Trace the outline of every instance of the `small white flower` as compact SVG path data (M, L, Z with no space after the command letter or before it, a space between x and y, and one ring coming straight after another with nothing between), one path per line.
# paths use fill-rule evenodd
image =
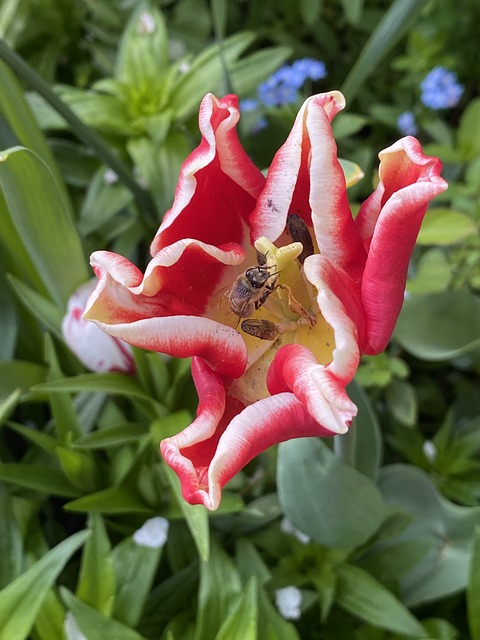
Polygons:
M147 520L133 535L133 540L138 545L153 548L159 548L164 546L167 540L169 527L169 521L162 517L155 517Z
M141 15L137 27L137 32L142 35L148 35L154 33L156 26L155 20L154 16L150 13L144 10Z
M115 184L118 180L118 176L114 170L110 168L107 168L104 173L103 178L103 180L104 184L109 185Z
M430 440L425 440L423 444L423 452L425 456L429 462L434 462L437 456L438 451L437 450L436 445Z
M66 640L88 640L85 635L81 632L73 615L71 612L67 612L64 622L64 631Z
M308 535L298 529L291 523L287 517L284 517L281 522L280 526L281 530L285 533L293 536L299 541L303 544L308 544L311 539Z
M191 64L188 60L184 60L179 63L179 70L181 73L185 73L190 70L191 66Z
M283 617L288 620L298 620L301 616L301 606L303 598L302 592L296 586L288 586L275 591L276 595L275 600L277 608Z

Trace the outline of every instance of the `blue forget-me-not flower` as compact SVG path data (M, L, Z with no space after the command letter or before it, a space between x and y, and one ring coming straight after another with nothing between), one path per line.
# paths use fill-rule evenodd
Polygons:
M398 128L400 132L404 135L416 135L418 132L418 127L416 123L414 114L410 111L405 111L398 116L397 123Z
M432 109L437 110L455 107L458 103L463 93L464 86L458 83L457 77L455 73L440 66L437 66L430 71L421 83L422 94L421 95L421 100L424 105Z

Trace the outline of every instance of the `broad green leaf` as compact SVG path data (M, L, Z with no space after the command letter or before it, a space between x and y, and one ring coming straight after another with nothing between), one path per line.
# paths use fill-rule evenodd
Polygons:
M186 521L196 545L200 558L204 561L208 561L210 545L209 528L208 513L203 505L192 505L186 502L182 496L180 482L178 477L175 473L167 464L163 468L167 476L168 481L175 499Z
M211 545L208 561L200 561L200 583L198 595L198 604L194 640L211 640L219 630L221 625L226 618L231 607L242 590L239 574L230 558L217 543Z
M44 366L31 362L16 360L0 363L0 400L3 400L16 390L20 389L22 393L28 392L32 386L39 384L45 379L46 373L46 369Z
M257 621L258 615L257 592L258 588L256 579L252 577L244 590L232 607L231 611L215 637L215 640L257 640Z
M301 16L306 25L311 26L315 24L320 16L323 8L324 3L323 0L300 0L299 4L299 8Z
M384 57L388 54L395 45L405 34L424 7L424 0L394 0L372 33L345 80L341 89L349 102L354 98L369 76L377 70Z
M88 274L81 244L72 222L67 203L47 165L38 155L28 149L17 147L4 152L0 157L0 186L11 218L27 250L31 255L40 276L55 302L63 306L70 295L80 284L88 279Z
M410 607L443 598L465 589L468 582L469 569L472 555L472 538L475 528L480 522L480 507L463 507L453 504L439 494L426 473L414 466L397 464L384 467L379 471L379 486L386 500L410 514L413 518L411 524L395 538L390 540L389 544L415 540L429 541L432 547L422 558L404 577L401 581L402 600Z
M460 211L444 208L431 208L427 212L422 224L417 240L417 244L422 245L436 245L447 246L459 243L471 236L478 234L478 229L471 217Z
M355 134L368 124L369 120L364 116L358 114L346 113L340 113L338 117L332 122L332 129L336 140L351 136Z
M480 301L478 297L465 290L455 290L432 296L407 299L400 314L394 334L395 339L409 352L419 358L430 361L445 361L466 354L480 346Z
M116 580L111 552L111 547L102 518L99 514L91 513L89 517L89 529L91 534L84 547L77 585L76 594L77 598L86 604L91 606L100 612L108 616L112 614L115 597Z
M63 310L54 304L49 300L14 276L10 274L7 278L19 300L25 307L40 323L48 332L52 333L58 338L63 340L61 329L61 324L63 317Z
M60 470L50 467L30 464L18 463L0 463L0 479L24 488L32 489L39 492L69 498L75 498L83 493L68 481Z
M107 617L93 608L82 602L77 598L67 589L63 587L59 590L66 606L72 612L78 627L84 636L90 640L104 640L108 639L117 640L146 640L144 637L129 627L111 618Z
M43 640L50 640L58 638L63 638L64 630L65 610L57 595L55 589L51 588L44 599L40 609L35 620L34 629L35 634L33 637Z
M163 545L159 547L153 547L137 544L132 537L126 537L113 549L112 556L117 584L117 588L113 615L118 620L132 627L136 627L140 619L149 595L163 551Z
M40 156L47 164L54 175L61 191L65 193L58 168L43 134L39 128L25 99L21 85L13 72L4 62L0 60L0 85L2 89L0 104L0 113L4 116L17 139L16 143L24 146L30 149ZM4 148L8 145L0 145Z
M2 516L0 519L0 590L11 582L20 574L22 567L22 536L15 518L10 492L4 483L0 483L0 512Z
M88 536L88 532L82 531L71 536L56 546L0 592L0 619L2 623L0 630L0 640L23 640L28 637L37 615L48 592L70 558L85 541Z
M254 544L244 537L239 537L237 540L235 557L237 566L243 581L247 582L250 577L255 577L259 586L267 583L271 578L271 573L259 552L256 548Z
M472 159L480 153L480 134L478 124L480 113L480 99L476 98L469 103L461 117L458 132L458 140L463 156L468 159Z
M348 388L348 395L358 407L358 413L351 428L354 432L354 437L353 466L364 475L373 480L375 479L378 470L381 463L383 446L381 431L377 416L373 408L369 398L360 385L353 381Z
M137 492L125 487L111 487L106 489L80 498L67 503L64 507L68 511L91 512L96 512L108 514L152 513L152 509L143 502ZM0 467L0 478L1 476L1 465Z
M280 444L277 471L279 499L286 515L293 525L321 544L332 547L350 548L363 544L378 528L391 511L384 502L379 491L371 481L355 469L341 461L321 440L312 438L302 438Z
M353 615L373 625L408 636L419 638L425 638L425 631L420 623L396 597L372 576L362 569L353 565L341 564L336 569L337 576L336 601L338 605Z
M362 15L363 8L364 4L364 0L341 0L342 7L346 18L350 24L355 25L359 22Z
M114 216L132 202L133 197L131 193L117 178L115 182L111 183L106 179L106 171L105 167L101 167L91 181L83 204L78 225L79 232L84 236L96 230L102 225L109 222Z
M471 640L480 640L480 600L479 596L480 592L480 526L477 526L473 536L473 544L472 555L469 573L469 579L467 589L467 603L468 621L471 638Z
M394 378L386 391L386 397L388 406L393 416L402 424L406 426L413 426L417 423L418 410L418 406L416 394L414 388L409 383Z
M422 255L418 263L414 276L408 279L406 288L409 293L415 295L429 295L444 292L448 287L452 278L453 265L449 264L444 252L440 249L432 248Z

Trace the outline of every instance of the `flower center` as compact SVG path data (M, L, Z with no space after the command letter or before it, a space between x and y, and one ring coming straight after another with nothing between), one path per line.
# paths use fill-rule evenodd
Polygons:
M311 350L321 364L330 363L335 345L333 330L319 311L316 289L305 277L301 255L304 249L301 241L278 247L265 237L261 237L255 243L258 265L250 267L233 282L228 294L231 318L228 323L239 331L244 339L248 353L248 363L246 372L230 386L229 394L248 404L269 395L265 385L266 373L278 349L285 344L293 343L302 344Z

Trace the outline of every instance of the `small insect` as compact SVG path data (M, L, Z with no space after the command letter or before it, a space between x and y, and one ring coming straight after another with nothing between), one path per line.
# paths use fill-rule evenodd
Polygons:
M296 214L290 213L287 218L287 228L293 241L302 243L303 249L302 253L298 257L298 261L302 264L304 263L305 259L314 253L314 248L312 239L310 233L306 224L302 218Z
M228 295L229 300L232 311L240 318L246 318L252 315L253 311L260 308L265 302L270 294L275 290L278 271L272 273L272 269L275 269L275 265L266 266L267 258L265 254L258 252L257 257L257 266L248 268L245 273L237 277Z
M250 335L258 338L262 340L267 340L274 341L280 334L279 327L267 319L247 319L242 322L241 327L244 332Z

